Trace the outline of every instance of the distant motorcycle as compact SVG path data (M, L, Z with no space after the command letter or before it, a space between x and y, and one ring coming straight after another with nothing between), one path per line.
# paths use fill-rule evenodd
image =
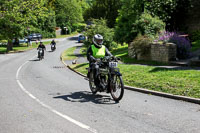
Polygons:
M122 75L119 70L119 68L117 68L118 60L120 60L119 58L113 57L106 57L99 59L95 62L99 65L99 71L98 78L100 82L104 87L102 88L98 88L95 84L93 75L93 69L89 68L88 67L89 85L91 90L93 94L96 94L98 92L104 92L111 93L112 98L117 102L122 99L124 92L124 84L122 79Z
M56 47L55 45L51 45L51 50L54 51L55 51Z
M43 49L42 48L38 48L38 56L39 60L41 60L45 57L43 57L44 53L43 55Z

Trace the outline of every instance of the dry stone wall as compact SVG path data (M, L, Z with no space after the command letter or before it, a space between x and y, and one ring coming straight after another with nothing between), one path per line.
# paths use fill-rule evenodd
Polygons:
M169 62L170 60L174 60L176 57L176 44L170 43L162 44L152 43L151 46L151 60L155 61L164 62Z
M149 60L161 62L168 62L172 60L176 59L176 44L172 43L161 44L159 43L152 43L150 48L148 52L145 53L147 54L143 54L137 53L137 55L136 57L133 49L132 49L131 45L129 45L129 49L128 52L130 57L135 58L135 57L139 60Z

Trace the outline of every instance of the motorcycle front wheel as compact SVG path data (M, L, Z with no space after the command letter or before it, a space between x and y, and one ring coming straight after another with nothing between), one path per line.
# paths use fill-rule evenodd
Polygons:
M93 74L92 72L89 72L89 83L90 89L93 94L96 94L98 90L97 89L96 84L95 86Z
M124 84L122 78L122 76L119 76L115 75L114 74L113 79L110 84L110 92L113 99L113 100L117 102L122 99L124 92Z

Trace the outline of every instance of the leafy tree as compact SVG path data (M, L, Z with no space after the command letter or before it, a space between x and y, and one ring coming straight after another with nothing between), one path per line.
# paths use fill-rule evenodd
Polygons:
M92 40L94 35L97 34L101 34L104 38L104 42L103 44L108 48L110 48L115 47L116 43L113 41L114 31L113 29L107 27L106 20L102 19L98 20L99 19L94 19L92 20L93 26L92 24L86 32L85 31L85 36L89 37L88 38L84 43L87 47L91 45L92 43L93 45L93 41Z
M82 14L82 10L81 6L77 0L55 0L54 5L55 6L56 20L57 26L64 27L68 25L70 25L70 26L74 23L82 22L83 20Z
M7 51L13 50L12 49L12 39L24 36L27 31L27 28L32 24L37 22L38 18L42 18L46 16L45 11L47 11L47 9L42 5L44 5L44 1L40 0L31 0L33 1L25 0L9 0L11 1L6 1L1 5L0 6L0 28L1 26L0 35L1 39L5 39L8 40Z
M95 0L92 5L90 9L89 7L84 13L84 17L86 21L87 20L91 18L98 19L103 18L107 20L107 23L109 27L113 28L115 24L115 19L117 18L118 14L118 10L120 9L121 5L121 4L120 0Z
M127 42L131 42L137 35L138 34L137 27L135 24L136 20L138 20L140 16L143 11L143 0L121 0L122 4L122 6L120 10L119 11L119 15L116 20L115 35L115 40L120 43Z
M165 22L166 22L166 26L167 30L173 31L176 30L181 30L184 26L182 25L188 11L191 7L191 0L145 0L145 9L146 9L150 11L152 16L157 16L162 20Z

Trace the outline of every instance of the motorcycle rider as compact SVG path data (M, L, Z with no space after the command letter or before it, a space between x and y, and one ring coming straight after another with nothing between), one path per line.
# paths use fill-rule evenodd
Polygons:
M103 45L102 46L103 42L103 36L99 34L97 34L93 36L93 44L88 48L87 53L87 60L89 61L89 65L92 70L93 74L94 80L95 85L99 88L103 88L104 87L100 82L98 78L99 70L99 66L96 62L96 59L98 59L102 57L108 56L112 56L112 55L107 48ZM89 77L89 72L87 76Z
M44 59L44 50L46 50L46 48L44 44L40 41L40 45L39 43L37 50L40 48L42 48L42 55ZM38 54L38 59L39 57L39 52Z
M51 47L53 44L55 49L56 49L56 43L54 39L51 41L51 45L50 43Z

